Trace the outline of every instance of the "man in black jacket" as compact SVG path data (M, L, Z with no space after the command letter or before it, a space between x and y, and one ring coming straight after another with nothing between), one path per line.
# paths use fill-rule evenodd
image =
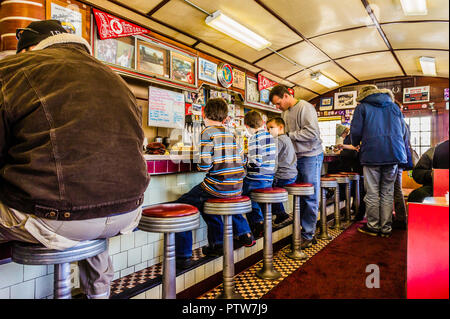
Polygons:
M0 60L0 242L14 240L42 244L51 249L63 250L75 246L81 241L114 236L131 232L139 223L144 192L149 182L145 161L141 152L144 137L141 125L141 112L132 93L120 76L91 56L91 48L87 41L78 36L66 33L58 20L34 21L25 28L17 30L18 46L16 55ZM81 287L89 298L108 298L114 270L107 251L79 263Z

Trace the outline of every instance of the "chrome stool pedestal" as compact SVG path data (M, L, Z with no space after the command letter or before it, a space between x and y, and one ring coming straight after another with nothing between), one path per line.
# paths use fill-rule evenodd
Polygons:
M303 183L295 183L284 186L284 187L288 192L288 194L293 195L294 202L293 221L292 249L291 252L286 254L286 256L292 259L297 260L301 260L309 257L302 251L301 246L301 220L300 201L300 197L303 196L314 195L314 188L313 184Z
M333 188L338 191L338 184L335 178L323 177L321 179L321 231L318 237L319 239L330 240L333 238L328 234L327 218L326 209L327 208L326 201L326 189L329 188Z
M281 277L281 273L275 270L273 266L273 256L272 233L272 219L271 204L276 203L282 203L288 201L288 192L282 188L266 188L262 189L256 189L251 192L251 199L256 202L265 204L264 233L263 263L263 268L256 272L257 276L263 279L275 280Z
M346 228L350 222L350 181L348 176L341 174L329 174L325 176L327 177L335 178L339 186L341 184L345 184L346 201L345 199L346 205L346 217L345 219L346 223L341 223L340 214L340 205L339 207L340 199L340 191L338 186L336 189L335 198L335 224L329 228L342 230Z
M223 258L223 293L216 298L220 299L244 299L241 295L235 291L235 285L234 278L235 274L234 263L233 232L232 219L232 215L248 213L252 211L251 202L250 198L245 196L233 198L217 198L206 200L204 207L204 214L219 215L223 216L224 223L223 242L224 255Z
M54 250L38 244L33 244L21 242L14 242L12 249L12 260L17 263L27 265L54 265L54 299L71 299L70 266L71 262L83 260L87 258L96 256L101 253L107 250L107 241L104 239L83 241L73 247L63 250Z
M350 172L341 172L343 173L338 173L341 174L346 175L349 179L350 180L350 184L354 184L354 188L355 190L354 194L353 199L355 205L355 209L354 216L357 216L359 212L360 202L360 176L358 173ZM351 191L351 186L349 186L349 194ZM355 219L354 217L350 219L353 221Z
M176 274L175 251L175 233L189 231L199 228L200 224L200 215L196 207L185 204L175 204L163 204L150 206L144 209L138 227L141 231L160 233L164 233L163 277L162 282L162 299L176 299Z

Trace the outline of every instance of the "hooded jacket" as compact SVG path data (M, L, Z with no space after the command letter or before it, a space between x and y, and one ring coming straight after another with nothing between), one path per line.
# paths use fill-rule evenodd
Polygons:
M144 192L149 182L145 161L141 152L144 137L141 125L141 111L134 96L121 77L90 55L91 49L88 43L80 37L69 34L59 34L43 40L31 51L8 57L0 61L0 201L14 209L43 218L61 220L80 220L105 217L110 215L132 211L142 204Z
M361 165L389 165L394 164L407 163L407 155L405 145L407 143L406 124L399 108L392 100L391 96L378 90L374 90L361 99L360 103L356 108L354 113L350 131L352 145L357 146L361 143L360 156Z

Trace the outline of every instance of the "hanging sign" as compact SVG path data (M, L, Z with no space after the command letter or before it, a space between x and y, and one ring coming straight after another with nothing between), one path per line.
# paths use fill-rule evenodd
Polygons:
M231 66L227 64L223 63L221 63L218 68L218 77L220 84L226 88L228 88L232 86L233 82L233 70Z
M261 91L265 89L271 88L276 85L279 83L277 83L272 81L265 77L260 74L258 74L258 90Z
M145 29L121 19L104 12L94 9L93 10L94 15L96 21L100 39L103 40L112 38L125 37L133 35L143 34L149 32L149 30Z
M403 103L412 103L429 102L430 100L430 86L421 86L423 87L418 87L404 88L403 93Z

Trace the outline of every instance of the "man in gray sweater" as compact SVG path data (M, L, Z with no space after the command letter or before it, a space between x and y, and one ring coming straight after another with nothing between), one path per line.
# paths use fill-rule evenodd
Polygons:
M302 237L302 248L310 247L313 243L319 207L320 181L321 171L323 160L323 150L318 123L317 113L313 105L303 100L298 100L293 97L285 86L281 85L277 85L271 90L270 97L270 101L282 111L282 117L286 125L286 133L293 143L297 158L297 169L298 171L297 182L302 183L309 183L314 185L315 194L310 196L302 196L300 205L302 213L301 215Z

